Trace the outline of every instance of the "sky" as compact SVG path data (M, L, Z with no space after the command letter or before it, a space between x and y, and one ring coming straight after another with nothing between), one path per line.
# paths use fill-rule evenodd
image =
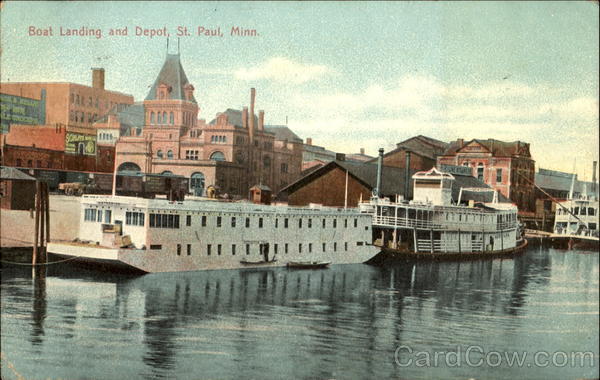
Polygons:
M169 31L170 53L177 53L177 27L187 27L189 35L179 37L180 59L200 105L200 117L209 121L228 108L240 109L249 104L251 86L257 90L256 108L265 110L265 124L287 125L302 138L312 137L314 144L345 153L357 153L361 147L374 157L378 148L393 149L398 142L420 134L445 141L495 138L500 140L529 142L536 167L572 172L574 167L580 178L591 178L592 160L598 160L599 120L599 11L597 1L483 2L239 2L10 2L3 2L1 14L0 81L64 81L91 85L91 67L105 67L107 89L132 94L136 101L144 99L165 60L167 37L135 34L137 28ZM102 36L60 36L60 29L101 29ZM231 36L232 27L257 31L255 36ZM30 30L52 28L53 36L30 36ZM198 27L221 32L222 36L198 35ZM110 36L108 31L127 27L128 36Z

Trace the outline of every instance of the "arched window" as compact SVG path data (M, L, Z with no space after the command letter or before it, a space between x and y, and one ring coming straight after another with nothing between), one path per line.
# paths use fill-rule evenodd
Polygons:
M168 150L167 154L167 158L169 159L173 159L173 152L172 150Z
M219 151L214 151L210 156L210 160L219 161L225 161L225 157L223 153Z
M202 196L205 184L205 177L203 173L199 172L196 172L191 175L190 180L190 191L193 195L198 196Z
M167 124L168 120L167 117L167 113L168 112L164 111L162 117L162 122L163 124Z
M158 150L157 153L157 158L161 159L163 158L163 154L162 150Z
M167 170L168 171L164 171L160 174L163 175L173 175L173 174L172 172Z
M139 172L142 170L141 169L137 164L130 162L125 162L120 165L117 170L119 172L128 171L132 171Z
M150 117L150 124L155 124L155 113L153 112L151 112Z
M170 112L170 124L174 124L174 113L172 112Z

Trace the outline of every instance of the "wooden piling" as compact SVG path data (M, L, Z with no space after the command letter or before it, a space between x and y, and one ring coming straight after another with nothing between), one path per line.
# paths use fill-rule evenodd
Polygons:
M37 263L38 248L38 244L40 217L39 208L40 210L40 182L36 180L35 210L34 236L33 252L32 255L32 265L36 265Z

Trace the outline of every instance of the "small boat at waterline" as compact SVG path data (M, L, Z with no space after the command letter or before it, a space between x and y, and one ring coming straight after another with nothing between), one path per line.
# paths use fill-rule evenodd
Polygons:
M320 269L328 267L331 263L332 262L316 261L301 261L297 262L288 262L287 265L288 268L297 269Z

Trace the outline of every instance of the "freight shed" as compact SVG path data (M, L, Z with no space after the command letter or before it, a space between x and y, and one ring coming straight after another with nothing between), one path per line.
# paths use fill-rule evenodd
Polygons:
M0 208L12 210L29 210L34 208L36 188L36 179L12 167L0 166Z

